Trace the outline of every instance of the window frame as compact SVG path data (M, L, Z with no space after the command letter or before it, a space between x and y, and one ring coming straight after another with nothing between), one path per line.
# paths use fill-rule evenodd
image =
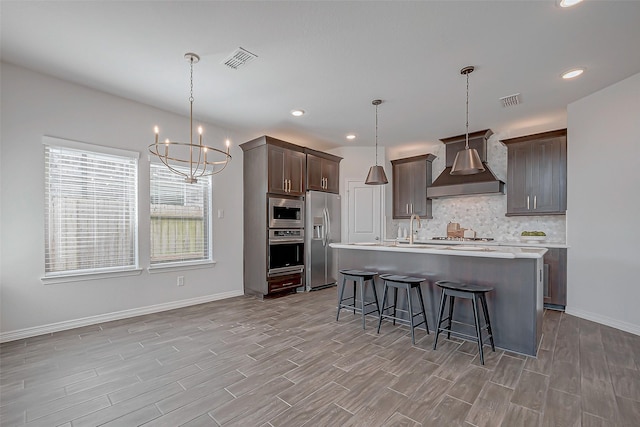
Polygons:
M44 237L46 239L44 247L44 262L43 267L44 273L41 279L44 284L71 282L123 276L139 275L142 270L140 266L139 237L139 152L81 142L45 135L42 139L44 155L44 200L45 204L43 213L45 222ZM132 265L109 267L95 267L72 270L55 271L47 272L48 243L51 231L46 223L51 213L47 211L50 201L50 193L47 187L50 177L46 176L49 165L46 153L47 147L57 148L85 152L91 155L101 155L121 157L133 161L133 174L135 181L132 187L133 193L133 198L130 202L133 209L131 217L133 221L132 238Z
M211 176L202 177L198 178L199 182L205 178L208 182L206 214L203 214L204 221L207 221L206 227L206 238L207 256L200 259L180 260L176 261L156 262L152 262L152 245L151 241L152 237L152 209L153 173L152 168L156 167L164 171L166 168L162 163L154 161L150 161L148 170L149 174L149 265L148 269L149 273L172 270L177 270L207 268L216 263L213 258L213 180ZM177 174L173 174L167 169L167 172L173 175L178 179L182 181L185 186L190 184L185 182L183 177Z

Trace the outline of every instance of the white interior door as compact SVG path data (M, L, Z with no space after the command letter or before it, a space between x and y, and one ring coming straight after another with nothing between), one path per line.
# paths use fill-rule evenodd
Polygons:
M363 242L373 242L382 240L381 213L382 187L377 185L367 185L360 181L348 181L348 243Z

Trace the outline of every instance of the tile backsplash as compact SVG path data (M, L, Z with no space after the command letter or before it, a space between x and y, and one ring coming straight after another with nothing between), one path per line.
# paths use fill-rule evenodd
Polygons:
M547 236L547 242L558 243L566 243L566 215L528 216L506 217L507 203L507 195L485 195L452 198L434 199L432 207L433 219L421 220L422 228L419 232L419 237L426 238L445 236L448 222L458 222L462 228L473 229L478 237L490 237L500 241L518 241L522 231L544 231ZM487 144L487 151L488 163L491 169L498 178L506 182L507 160L507 148L499 141L500 135L492 135ZM398 236L398 229L404 228L409 232L409 220L392 220L390 215L386 225L386 235L389 240ZM433 179L437 177L444 168L445 148L443 144L432 151L437 157L433 163ZM508 192L508 181L506 187Z
M420 238L428 238L440 236L446 236L447 225L450 221L459 223L462 228L473 229L478 237L490 237L500 241L518 241L522 231L544 231L547 236L547 242L558 243L566 243L566 215L506 217L506 195L487 195L433 200L433 219L421 219L422 228L419 232ZM388 225L387 234L388 238L395 238L398 234L398 228L409 229L409 220L393 220Z

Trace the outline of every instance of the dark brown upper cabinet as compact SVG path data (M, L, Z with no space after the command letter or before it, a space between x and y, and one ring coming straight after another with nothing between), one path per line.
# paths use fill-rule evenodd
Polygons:
M517 138L502 140L508 149L507 216L566 214L566 201L567 145L566 128Z
M393 195L393 219L401 219L410 218L413 213L423 218L432 218L432 201L426 197L427 189L431 184L432 180L432 161L437 157L432 154L425 154L391 161L392 167Z
M291 149L276 145L268 145L268 192L282 194L298 196L303 195L305 191L306 157L304 152Z
M339 163L343 158L326 153L319 152L314 150L306 149L307 156L306 160L307 174L307 190L321 191L339 194Z

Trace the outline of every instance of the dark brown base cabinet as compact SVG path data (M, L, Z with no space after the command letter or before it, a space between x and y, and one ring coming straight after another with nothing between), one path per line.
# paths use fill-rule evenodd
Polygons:
M566 214L567 133L564 129L532 135L502 140L508 150L507 211L506 216Z
M423 218L432 218L432 200L426 198L427 188L432 184L432 161L437 157L432 154L426 154L402 159L392 160L393 202L393 219L409 219L413 213Z
M544 276L543 285L544 304L546 308L564 310L566 305L567 271L567 249L563 248L549 248L547 253L544 256Z

